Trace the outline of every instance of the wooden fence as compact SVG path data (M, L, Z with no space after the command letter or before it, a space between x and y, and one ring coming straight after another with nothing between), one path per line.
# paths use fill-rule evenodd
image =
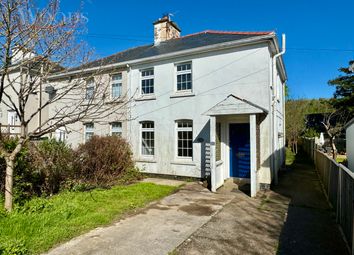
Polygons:
M336 162L326 154L318 149L314 139L303 139L303 148L305 151L312 159L318 172L326 193L327 197L335 212L337 222L341 227L349 247L351 250L351 254L354 255L354 224L353 220L354 216L354 173L344 166Z

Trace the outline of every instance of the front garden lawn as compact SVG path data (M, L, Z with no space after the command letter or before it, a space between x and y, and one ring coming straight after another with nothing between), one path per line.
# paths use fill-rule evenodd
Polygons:
M138 183L126 186L116 186L111 189L96 189L89 192L64 192L49 198L37 198L32 200L20 208L18 208L12 213L8 215L0 213L0 244L13 244L18 243L28 249L29 253L37 254L45 251L57 244L63 242L99 226L108 224L115 220L119 219L123 215L143 206L150 202L161 198L174 192L177 188L168 186L157 185L149 183Z

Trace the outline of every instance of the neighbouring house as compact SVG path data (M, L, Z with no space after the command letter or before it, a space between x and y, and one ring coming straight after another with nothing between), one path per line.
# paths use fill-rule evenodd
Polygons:
M347 123L345 127L346 133L346 151L348 164L348 168L352 171L354 172L354 144L348 141L354 141L354 118Z
M52 83L62 83L72 79L79 79L82 72L92 73L98 70L105 73L107 82L112 83L112 94L116 94L114 85L120 83L125 107L117 116L104 119L89 119L66 128L65 137L74 147L88 139L94 134L102 135L118 132L130 142L137 165L143 172L175 176L184 176L210 179L213 192L220 187L227 178L238 178L250 182L252 197L261 189L267 189L272 182L277 182L277 173L285 161L284 96L284 85L287 78L282 55L285 51L285 36L283 42L283 50L280 49L276 34L272 32L225 32L209 30L189 35L181 36L181 30L175 22L171 21L169 16L165 16L154 22L154 43L126 50L102 59L97 60L82 67L55 74L51 79ZM86 94L95 86L95 79L89 79L87 83Z
M119 135L127 139L127 122L130 118L129 113L129 106L127 80L127 71L125 66L110 68L105 66L97 70L90 70L90 67L97 64L100 65L99 61L87 64L84 69L80 68L70 70L70 73L59 73L51 76L48 80L48 87L52 87L58 90L66 84L75 83L83 85L78 86L80 89L74 93L70 98L61 100L49 109L49 116L56 115L56 109L60 109L69 105L75 105L75 101L80 102L81 106L85 107L95 103L95 94L101 86L105 91L106 98L103 107L109 108L114 106L114 112L109 112L107 108L107 115L98 108L97 114L92 112L86 117L82 118L78 121L60 128L56 132L55 136L57 140L62 140L68 143L75 148L80 144L84 143L94 135L104 136L107 135Z
M18 114L21 109L18 94L23 93L24 85L27 89L31 88L31 93L28 93L28 97L26 100L24 121L28 121L25 132L35 132L39 127L43 125L48 118L49 108L44 106L45 102L49 99L49 96L38 77L50 64L54 71L63 70L60 66L51 63L25 48L16 45L12 50L12 56L8 75L4 79L4 91L1 103L0 104L0 119L1 133L13 136L21 135L21 122L19 114ZM24 104L24 100L20 102Z

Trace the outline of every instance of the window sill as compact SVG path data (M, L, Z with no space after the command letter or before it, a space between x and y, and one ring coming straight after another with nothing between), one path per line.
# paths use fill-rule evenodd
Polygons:
M110 99L105 103L108 104L114 104L119 103L117 104L122 103L125 101L122 97L117 97L119 98Z
M157 163L157 161L155 159L151 158L139 158L134 160L137 162L144 163Z
M192 160L182 159L178 160L178 159L174 161L169 162L171 163L169 164L176 165L183 165L196 166L196 165Z
M195 96L195 94L191 92L176 92L172 95L170 95L170 98L174 98L185 97L191 97Z
M154 95L144 95L146 96L141 96L135 99L135 101L141 101L152 100L156 100L156 96Z

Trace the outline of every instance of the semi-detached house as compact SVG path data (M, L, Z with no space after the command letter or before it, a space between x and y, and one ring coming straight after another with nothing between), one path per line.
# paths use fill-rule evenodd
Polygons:
M133 48L90 63L83 68L88 72L92 72L100 68L106 72L106 81L112 84L112 96L121 96L126 105L115 118L103 120L90 120L72 125L68 130L74 131L65 134L66 140L74 146L86 140L93 134L103 135L119 133L130 142L137 165L143 172L175 176L185 176L201 178L210 177L213 192L223 184L225 179L232 177L248 181L251 185L251 195L254 196L259 189L268 188L273 181L277 182L277 172L284 162L285 133L284 128L284 87L287 77L278 41L275 32L234 32L206 31L184 36L180 35L181 29L166 16L154 22L154 44ZM82 68L54 75L52 80L63 80L82 71ZM95 81L91 79L87 81L86 93L89 93Z

